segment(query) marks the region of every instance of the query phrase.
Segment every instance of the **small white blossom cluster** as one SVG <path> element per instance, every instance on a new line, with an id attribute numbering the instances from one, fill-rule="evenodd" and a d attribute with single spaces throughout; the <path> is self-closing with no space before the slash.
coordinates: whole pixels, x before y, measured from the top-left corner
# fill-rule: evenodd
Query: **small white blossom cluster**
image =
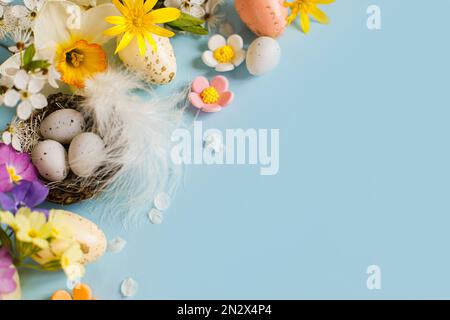
<path id="1" fill-rule="evenodd" d="M 180 9 L 184 13 L 188 14 L 196 18 L 204 19 L 208 26 L 208 29 L 214 29 L 221 23 L 224 18 L 224 15 L 218 13 L 220 6 L 224 4 L 227 0 L 164 0 L 164 7 L 172 7 Z"/>
<path id="2" fill-rule="evenodd" d="M 17 107 L 17 116 L 23 120 L 27 120 L 31 115 L 34 109 L 41 109 L 47 106 L 47 100 L 44 94 L 40 93 L 47 83 L 54 88 L 58 88 L 57 80 L 61 77 L 52 65 L 47 68 L 37 69 L 28 71 L 22 68 L 8 68 L 0 80 L 0 103 L 8 107 Z"/>
<path id="3" fill-rule="evenodd" d="M 33 44 L 33 36 L 32 29 L 34 21 L 39 11 L 44 4 L 44 0 L 24 0 L 22 5 L 12 5 L 13 0 L 0 0 L 0 40 L 9 39 L 15 44 L 9 47 L 2 45 L 3 49 L 9 50 L 14 56 L 9 59 L 2 68 L 0 75 L 0 105 L 12 108 L 17 107 L 16 112 L 18 118 L 22 120 L 28 120 L 34 111 L 45 108 L 48 104 L 46 96 L 42 92 L 46 86 L 50 86 L 54 88 L 58 88 L 57 80 L 61 78 L 55 67 L 45 60 L 40 60 L 36 58 L 37 54 Z M 20 142 L 12 127 L 1 134 L 2 143 L 11 144 L 16 150 L 21 151 Z"/>
<path id="4" fill-rule="evenodd" d="M 44 3 L 44 0 L 24 0 L 22 5 L 12 5 L 13 0 L 0 0 L 0 40 L 9 39 L 15 44 L 7 48 L 13 53 L 17 53 L 22 48 L 28 47 L 33 41 L 32 33 L 31 29 L 35 19 L 39 11 L 42 7 Z"/>

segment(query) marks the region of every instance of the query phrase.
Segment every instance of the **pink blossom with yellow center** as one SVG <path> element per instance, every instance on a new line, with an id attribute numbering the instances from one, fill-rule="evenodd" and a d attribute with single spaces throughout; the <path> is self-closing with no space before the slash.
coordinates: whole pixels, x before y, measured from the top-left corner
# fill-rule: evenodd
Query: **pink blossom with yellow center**
<path id="1" fill-rule="evenodd" d="M 205 112 L 216 112 L 220 111 L 225 107 L 232 103 L 235 94 L 229 90 L 229 82 L 227 78 L 223 76 L 217 76 L 209 82 L 207 78 L 200 76 L 195 78 L 192 84 L 192 91 L 189 95 L 189 100 L 193 106 Z"/>

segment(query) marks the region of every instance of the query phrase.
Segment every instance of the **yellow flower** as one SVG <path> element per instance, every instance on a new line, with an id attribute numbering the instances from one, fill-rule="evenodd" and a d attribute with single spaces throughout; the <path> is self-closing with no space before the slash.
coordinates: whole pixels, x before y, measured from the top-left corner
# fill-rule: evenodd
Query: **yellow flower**
<path id="1" fill-rule="evenodd" d="M 66 275 L 70 280 L 74 280 L 79 279 L 84 276 L 85 269 L 81 262 L 83 257 L 83 253 L 78 243 L 76 243 L 63 253 L 61 257 L 60 263 L 62 268 L 66 274 Z"/>
<path id="2" fill-rule="evenodd" d="M 61 259 L 61 265 L 63 269 L 66 269 L 71 266 L 79 264 L 83 257 L 83 253 L 79 245 L 80 244 L 75 244 L 71 246 L 62 254 Z"/>
<path id="3" fill-rule="evenodd" d="M 20 208 L 14 217 L 10 212 L 0 212 L 0 221 L 5 224 L 11 227 L 15 232 L 17 240 L 24 243 L 30 243 L 42 249 L 48 248 L 49 244 L 48 240 L 51 236 L 51 224 L 47 222 L 47 219 L 44 213 L 38 212 L 31 212 L 31 210 L 27 208 Z"/>
<path id="4" fill-rule="evenodd" d="M 326 14 L 317 7 L 317 5 L 326 4 L 331 4 L 336 0 L 295 0 L 291 3 L 287 2 L 283 3 L 286 7 L 290 8 L 291 12 L 287 19 L 288 24 L 290 24 L 294 21 L 297 16 L 300 16 L 300 26 L 304 33 L 308 33 L 310 29 L 310 25 L 309 16 L 310 15 L 316 20 L 320 23 L 327 24 L 329 20 Z"/>
<path id="5" fill-rule="evenodd" d="M 83 88 L 86 80 L 107 69 L 107 55 L 101 46 L 111 39 L 102 33 L 110 25 L 103 20 L 118 12 L 114 5 L 106 3 L 86 10 L 69 1 L 46 1 L 35 20 L 33 29 L 35 46 L 41 57 L 53 63 L 61 75 L 62 81 L 79 88 Z"/>
<path id="6" fill-rule="evenodd" d="M 110 16 L 104 19 L 107 23 L 117 25 L 104 31 L 104 34 L 108 36 L 116 36 L 123 34 L 115 52 L 116 53 L 128 46 L 135 36 L 136 37 L 141 56 L 145 56 L 147 42 L 151 45 L 154 51 L 157 50 L 155 41 L 151 35 L 154 34 L 163 37 L 173 37 L 174 33 L 159 26 L 157 24 L 169 22 L 176 20 L 181 14 L 180 9 L 170 8 L 165 8 L 152 10 L 156 4 L 158 0 L 113 0 L 114 4 L 123 16 Z"/>
<path id="7" fill-rule="evenodd" d="M 67 221 L 64 217 L 65 216 L 57 213 L 59 212 L 52 210 L 50 213 L 49 217 L 49 221 L 52 227 L 52 237 L 55 239 L 67 240 L 71 240 L 75 241 L 74 238 L 74 233 L 72 227 Z"/>
<path id="8" fill-rule="evenodd" d="M 17 225 L 15 220 L 15 216 L 10 212 L 4 211 L 0 211 L 0 224 L 4 224 L 9 226 L 10 227 L 14 230 L 18 229 L 17 228 Z"/>
<path id="9" fill-rule="evenodd" d="M 6 166 L 6 169 L 9 174 L 10 178 L 13 183 L 17 183 L 21 181 L 22 179 L 20 175 L 16 174 L 15 169 L 16 168 L 12 167 Z"/>
<path id="10" fill-rule="evenodd" d="M 57 69 L 61 74 L 61 80 L 68 84 L 73 85 L 79 88 L 83 88 L 85 80 L 86 79 L 97 73 L 105 71 L 107 68 L 107 57 L 105 52 L 100 45 L 93 43 L 89 43 L 85 40 L 80 40 L 76 41 L 72 41 L 68 46 L 60 45 L 58 48 L 56 58 Z"/>

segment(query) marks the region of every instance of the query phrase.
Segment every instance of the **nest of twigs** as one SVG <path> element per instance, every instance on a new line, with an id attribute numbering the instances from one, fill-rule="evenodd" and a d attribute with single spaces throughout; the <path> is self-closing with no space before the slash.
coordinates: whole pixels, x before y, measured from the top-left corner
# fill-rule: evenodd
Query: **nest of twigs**
<path id="1" fill-rule="evenodd" d="M 42 121 L 53 112 L 62 109 L 74 109 L 80 112 L 84 100 L 83 96 L 59 93 L 48 96 L 48 106 L 42 110 L 36 110 L 29 119 L 24 121 L 17 118 L 12 121 L 11 125 L 15 135 L 19 138 L 23 151 L 30 154 L 39 141 L 45 140 L 40 133 L 40 126 Z M 49 189 L 49 194 L 47 200 L 54 203 L 67 205 L 94 198 L 102 192 L 117 171 L 103 175 L 86 178 L 81 178 L 70 172 L 66 179 L 60 182 L 50 182 L 41 177 L 41 180 L 46 184 Z M 85 132 L 93 131 L 93 126 L 92 119 L 85 119 L 86 125 Z"/>

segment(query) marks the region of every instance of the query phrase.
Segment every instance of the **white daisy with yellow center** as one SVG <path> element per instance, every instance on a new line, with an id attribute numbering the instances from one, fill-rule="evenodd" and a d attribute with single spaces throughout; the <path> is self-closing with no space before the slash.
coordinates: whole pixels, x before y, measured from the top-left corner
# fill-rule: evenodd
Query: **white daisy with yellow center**
<path id="1" fill-rule="evenodd" d="M 210 38 L 208 44 L 209 49 L 202 54 L 202 59 L 205 64 L 219 72 L 225 72 L 233 70 L 244 62 L 246 57 L 246 52 L 243 48 L 244 43 L 242 37 L 236 34 L 235 34 L 226 39 L 220 35 L 215 35 Z"/>

